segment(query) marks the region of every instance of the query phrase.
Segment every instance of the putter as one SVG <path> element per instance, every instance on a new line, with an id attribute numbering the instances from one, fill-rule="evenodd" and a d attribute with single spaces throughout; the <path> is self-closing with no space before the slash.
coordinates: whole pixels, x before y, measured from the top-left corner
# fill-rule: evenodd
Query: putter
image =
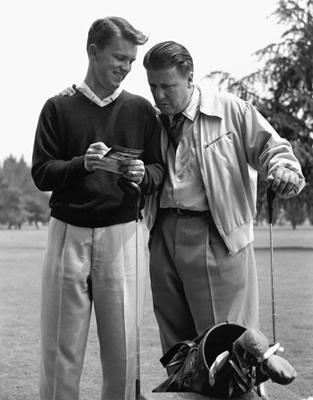
<path id="1" fill-rule="evenodd" d="M 276 322 L 275 305 L 274 282 L 273 254 L 273 205 L 276 195 L 276 193 L 272 189 L 270 185 L 267 190 L 267 200 L 270 230 L 270 256 L 271 278 L 271 284 L 272 306 L 272 314 L 273 336 L 273 346 L 276 342 Z M 256 386 L 256 392 L 263 400 L 267 400 L 269 399 L 266 386 L 264 382 Z M 278 346 L 279 348 L 279 343 Z"/>
<path id="2" fill-rule="evenodd" d="M 141 394 L 140 371 L 140 350 L 141 345 L 140 340 L 140 290 L 139 269 L 138 232 L 139 211 L 141 195 L 141 190 L 137 183 L 121 178 L 118 180 L 118 184 L 121 190 L 130 195 L 134 200 L 135 204 L 136 226 L 136 397 L 140 398 Z"/>
<path id="3" fill-rule="evenodd" d="M 277 343 L 276 342 L 276 317 L 275 306 L 274 277 L 273 246 L 273 205 L 276 195 L 276 194 L 272 189 L 271 187 L 268 187 L 267 192 L 267 198 L 269 218 L 270 234 L 270 257 L 271 279 L 271 283 L 272 305 L 272 314 L 273 336 L 273 344 Z"/>

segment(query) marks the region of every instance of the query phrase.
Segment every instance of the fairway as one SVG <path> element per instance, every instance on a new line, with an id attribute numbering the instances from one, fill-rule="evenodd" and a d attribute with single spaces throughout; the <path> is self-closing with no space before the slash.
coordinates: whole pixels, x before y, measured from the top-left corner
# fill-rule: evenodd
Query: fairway
<path id="1" fill-rule="evenodd" d="M 0 344 L 0 400 L 34 400 L 38 398 L 39 327 L 39 314 L 41 269 L 47 238 L 47 227 L 37 229 L 23 226 L 22 230 L 12 230 L 0 229 Z M 298 378 L 287 388 L 305 399 L 313 395 L 312 379 L 313 375 L 313 340 L 312 336 L 313 326 L 313 227 L 300 227 L 295 231 L 288 227 L 274 227 L 274 244 L 276 248 L 274 252 L 276 315 L 276 338 L 285 349 L 284 357 L 288 359 L 298 372 Z M 141 383 L 143 392 L 149 392 L 165 378 L 165 372 L 158 360 L 161 355 L 158 332 L 152 309 L 150 290 L 148 289 L 142 336 L 141 363 Z M 271 341 L 272 337 L 272 321 L 269 243 L 267 227 L 256 228 L 256 238 L 255 242 L 259 279 L 261 310 L 261 329 Z M 92 321 L 81 388 L 81 400 L 93 400 L 99 398 L 101 377 L 94 317 Z"/>

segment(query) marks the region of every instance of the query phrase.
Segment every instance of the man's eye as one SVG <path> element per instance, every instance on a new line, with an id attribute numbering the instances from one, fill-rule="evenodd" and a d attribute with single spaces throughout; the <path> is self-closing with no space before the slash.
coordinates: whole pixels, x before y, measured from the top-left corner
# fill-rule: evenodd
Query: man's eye
<path id="1" fill-rule="evenodd" d="M 126 58 L 124 56 L 120 55 L 115 55 L 115 58 L 120 61 L 122 61 Z"/>

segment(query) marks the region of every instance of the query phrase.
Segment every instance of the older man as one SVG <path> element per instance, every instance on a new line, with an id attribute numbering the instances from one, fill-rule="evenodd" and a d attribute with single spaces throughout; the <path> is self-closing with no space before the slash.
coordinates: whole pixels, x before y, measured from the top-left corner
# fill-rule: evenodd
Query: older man
<path id="1" fill-rule="evenodd" d="M 298 194 L 305 184 L 299 163 L 294 155 L 290 144 L 280 136 L 250 103 L 229 94 L 213 94 L 193 83 L 193 60 L 187 49 L 179 43 L 169 41 L 157 44 L 148 51 L 144 58 L 144 65 L 151 91 L 167 133 L 162 139 L 164 156 L 168 170 L 164 185 L 158 197 L 158 212 L 151 232 L 150 249 L 150 269 L 154 308 L 160 330 L 162 346 L 164 353 L 177 342 L 193 338 L 210 326 L 226 321 L 235 322 L 248 327 L 257 327 L 259 320 L 258 291 L 257 276 L 253 246 L 253 224 L 256 208 L 256 170 L 280 196 L 289 197 Z M 151 208 L 146 215 L 151 219 Z"/>

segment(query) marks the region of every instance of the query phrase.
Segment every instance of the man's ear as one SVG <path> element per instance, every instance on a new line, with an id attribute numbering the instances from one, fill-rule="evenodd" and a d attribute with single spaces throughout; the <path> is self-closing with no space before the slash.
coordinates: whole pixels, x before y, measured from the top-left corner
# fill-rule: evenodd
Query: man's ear
<path id="1" fill-rule="evenodd" d="M 193 82 L 193 71 L 190 71 L 188 76 L 187 79 L 189 89 L 191 86 L 192 88 Z"/>
<path id="2" fill-rule="evenodd" d="M 96 61 L 97 59 L 97 55 L 98 49 L 96 45 L 94 44 L 90 44 L 89 48 L 88 49 L 88 55 L 89 57 L 92 61 Z"/>

